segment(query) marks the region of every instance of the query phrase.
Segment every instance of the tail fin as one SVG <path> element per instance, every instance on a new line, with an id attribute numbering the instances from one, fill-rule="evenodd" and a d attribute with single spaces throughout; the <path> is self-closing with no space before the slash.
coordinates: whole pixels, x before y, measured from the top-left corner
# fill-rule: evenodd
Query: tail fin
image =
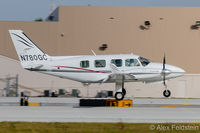
<path id="1" fill-rule="evenodd" d="M 49 60 L 49 56 L 46 54 L 32 41 L 22 32 L 24 31 L 18 30 L 9 30 L 10 35 L 16 50 L 20 61 L 23 68 L 27 68 L 28 69 L 33 68 L 37 68 L 43 66 L 44 62 L 48 60 Z"/>

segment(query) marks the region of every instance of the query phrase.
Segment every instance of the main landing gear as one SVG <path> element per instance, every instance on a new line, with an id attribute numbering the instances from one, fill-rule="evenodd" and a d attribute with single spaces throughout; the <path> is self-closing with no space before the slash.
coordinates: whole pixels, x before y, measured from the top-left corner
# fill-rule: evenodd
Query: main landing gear
<path id="1" fill-rule="evenodd" d="M 116 92 L 115 95 L 115 99 L 118 100 L 123 100 L 124 96 L 125 95 L 121 92 Z"/>
<path id="2" fill-rule="evenodd" d="M 123 87 L 122 89 L 122 92 L 116 92 L 115 95 L 116 100 L 123 100 L 125 95 L 126 95 L 126 91 Z"/>
<path id="3" fill-rule="evenodd" d="M 126 91 L 124 87 L 124 82 L 116 82 L 115 89 L 116 89 L 115 98 L 117 100 L 123 100 L 125 95 L 126 95 Z"/>

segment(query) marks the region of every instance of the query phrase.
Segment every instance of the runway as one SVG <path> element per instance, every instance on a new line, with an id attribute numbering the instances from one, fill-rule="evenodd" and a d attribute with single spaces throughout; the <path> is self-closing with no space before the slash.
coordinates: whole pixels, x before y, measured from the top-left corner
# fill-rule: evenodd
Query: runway
<path id="1" fill-rule="evenodd" d="M 157 123 L 174 122 L 172 123 L 181 122 L 200 122 L 200 108 L 158 108 L 152 107 L 144 108 L 146 107 L 121 108 L 117 108 L 113 107 L 109 108 L 103 107 L 82 108 L 76 107 L 59 107 L 61 106 L 51 107 L 53 106 L 45 107 L 9 107 L 5 106 L 7 107 L 0 107 L 0 121 L 18 121 L 51 122 L 115 122 L 138 123 Z"/>
<path id="2" fill-rule="evenodd" d="M 45 106 L 34 107 L 8 106 L 0 106 L 0 121 L 18 121 L 41 122 L 113 122 L 136 123 L 177 123 L 175 122 L 182 123 L 188 123 L 192 122 L 199 123 L 200 121 L 200 99 L 133 99 L 134 106 L 130 108 L 108 107 L 79 107 L 77 101 L 80 99 L 74 98 L 70 99 L 64 98 L 66 99 L 60 99 L 60 101 L 65 102 L 64 106 L 54 106 L 50 103 Z M 53 101 L 59 102 L 59 98 L 57 99 L 50 99 Z M 48 97 L 46 100 L 49 101 Z M 45 100 L 40 99 L 44 102 Z"/>

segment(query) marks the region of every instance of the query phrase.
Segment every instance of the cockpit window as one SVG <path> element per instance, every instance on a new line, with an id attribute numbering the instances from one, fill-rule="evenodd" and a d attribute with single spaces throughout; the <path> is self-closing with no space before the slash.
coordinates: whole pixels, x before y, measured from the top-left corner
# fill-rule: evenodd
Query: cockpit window
<path id="1" fill-rule="evenodd" d="M 142 65 L 145 66 L 149 64 L 151 62 L 149 60 L 145 58 L 140 56 L 139 58 L 138 58 Z"/>

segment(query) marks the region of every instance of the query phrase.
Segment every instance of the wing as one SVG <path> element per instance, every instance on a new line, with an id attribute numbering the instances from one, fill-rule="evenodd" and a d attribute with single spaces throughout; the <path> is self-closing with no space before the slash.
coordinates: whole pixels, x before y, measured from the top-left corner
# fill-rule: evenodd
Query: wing
<path id="1" fill-rule="evenodd" d="M 135 77 L 133 74 L 119 70 L 116 65 L 111 63 L 110 66 L 111 70 L 111 74 L 110 74 L 105 78 L 101 80 L 101 84 L 107 82 L 113 82 L 111 81 L 118 82 L 124 82 L 125 79 L 136 79 L 136 75 Z"/>

